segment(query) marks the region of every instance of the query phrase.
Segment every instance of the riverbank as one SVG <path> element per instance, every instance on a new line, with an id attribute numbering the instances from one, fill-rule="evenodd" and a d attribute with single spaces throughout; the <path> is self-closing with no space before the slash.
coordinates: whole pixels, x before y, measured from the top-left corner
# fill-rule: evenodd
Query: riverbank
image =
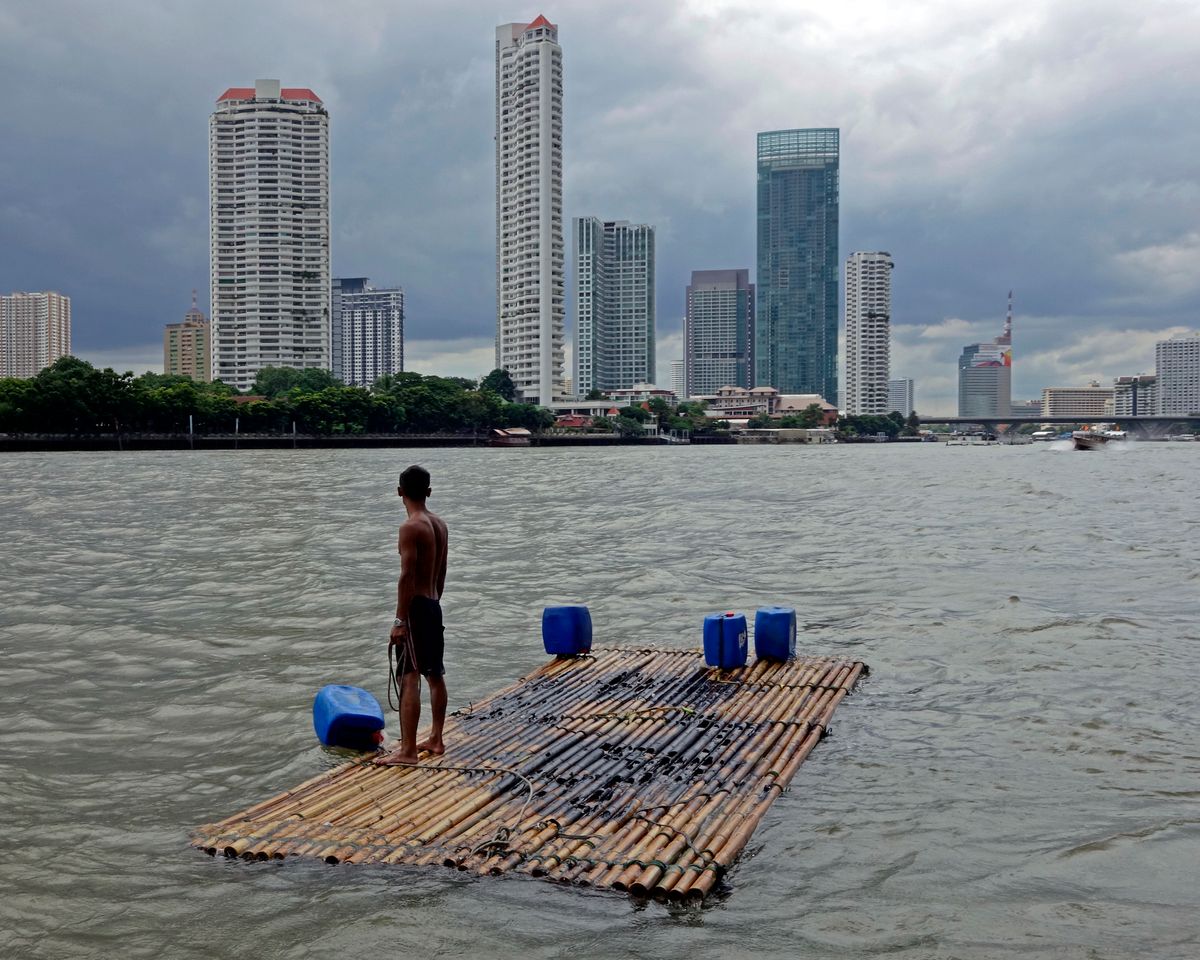
<path id="1" fill-rule="evenodd" d="M 490 445 L 488 434 L 355 434 L 330 435 L 297 433 L 267 434 L 110 433 L 86 435 L 50 434 L 18 434 L 0 435 L 0 453 L 9 452 L 185 450 L 359 448 L 429 448 L 486 447 Z M 552 447 L 663 446 L 669 443 L 666 437 L 623 437 L 613 434 L 538 434 L 531 437 L 531 446 Z M 691 438 L 691 444 L 734 444 L 737 440 L 727 434 Z"/>

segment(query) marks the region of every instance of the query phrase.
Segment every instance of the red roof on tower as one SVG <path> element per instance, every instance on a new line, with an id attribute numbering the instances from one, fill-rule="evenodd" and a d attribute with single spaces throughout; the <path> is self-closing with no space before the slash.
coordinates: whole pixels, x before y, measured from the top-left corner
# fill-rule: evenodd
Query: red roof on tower
<path id="1" fill-rule="evenodd" d="M 545 15 L 539 14 L 539 16 L 532 22 L 527 25 L 526 30 L 544 26 L 552 29 L 556 29 L 555 25 L 549 22 Z"/>
<path id="2" fill-rule="evenodd" d="M 286 100 L 323 102 L 310 88 L 281 88 L 281 99 Z M 228 88 L 217 100 L 218 103 L 230 100 L 253 100 L 256 92 L 253 87 Z"/>

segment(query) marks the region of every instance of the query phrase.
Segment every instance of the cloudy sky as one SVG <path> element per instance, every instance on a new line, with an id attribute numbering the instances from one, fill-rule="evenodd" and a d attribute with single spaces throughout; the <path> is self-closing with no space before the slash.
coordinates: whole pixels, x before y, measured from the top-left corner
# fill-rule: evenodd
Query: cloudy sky
<path id="1" fill-rule="evenodd" d="M 286 0 L 105 0 L 4 0 L 0 5 L 0 73 L 4 122 L 0 139 L 0 291 L 58 289 L 73 299 L 75 353 L 119 369 L 160 369 L 162 324 L 179 320 L 196 286 L 207 308 L 207 123 L 217 94 L 264 76 L 315 89 L 332 114 L 333 271 L 406 287 L 410 370 L 476 376 L 491 368 L 494 320 L 493 27 L 544 13 L 559 25 L 565 68 L 565 214 L 649 222 L 657 227 L 659 361 L 680 356 L 683 294 L 691 269 L 754 267 L 754 149 L 757 130 L 834 125 L 842 130 L 841 252 L 883 249 L 894 255 L 892 375 L 915 377 L 919 411 L 954 412 L 957 356 L 964 343 L 999 334 L 1008 290 L 1016 295 L 1014 398 L 1039 397 L 1041 388 L 1152 370 L 1154 341 L 1200 324 L 1200 4 L 1178 0 L 1005 0 L 815 3 L 808 0 L 559 2 L 544 8 L 452 0 Z"/>

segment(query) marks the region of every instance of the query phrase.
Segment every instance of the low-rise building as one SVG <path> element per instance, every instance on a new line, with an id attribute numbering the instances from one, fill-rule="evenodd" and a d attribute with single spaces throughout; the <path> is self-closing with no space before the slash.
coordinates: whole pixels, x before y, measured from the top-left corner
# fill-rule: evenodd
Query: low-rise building
<path id="1" fill-rule="evenodd" d="M 733 386 L 723 386 L 715 394 L 691 398 L 706 402 L 706 413 L 709 417 L 734 420 L 747 419 L 764 414 L 778 418 L 799 414 L 815 403 L 823 409 L 823 423 L 829 424 L 837 420 L 838 410 L 818 394 L 781 394 L 776 388 L 768 387 L 745 388 Z"/>
<path id="2" fill-rule="evenodd" d="M 628 388 L 604 390 L 603 395 L 607 400 L 623 406 L 646 402 L 655 398 L 660 398 L 673 403 L 676 395 L 671 390 L 661 388 L 653 384 L 641 383 Z"/>
<path id="3" fill-rule="evenodd" d="M 1041 416 L 1076 416 L 1083 418 L 1113 416 L 1113 389 L 1103 387 L 1096 381 L 1092 381 L 1087 387 L 1043 387 L 1041 410 Z"/>

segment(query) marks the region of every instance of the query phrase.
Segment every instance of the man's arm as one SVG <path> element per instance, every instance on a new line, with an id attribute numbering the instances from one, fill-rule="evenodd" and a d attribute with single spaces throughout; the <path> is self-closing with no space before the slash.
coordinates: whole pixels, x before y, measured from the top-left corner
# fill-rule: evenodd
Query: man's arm
<path id="1" fill-rule="evenodd" d="M 442 529 L 443 539 L 439 570 L 438 569 L 436 582 L 437 592 L 437 596 L 439 600 L 443 596 L 447 569 L 448 549 L 448 528 L 443 524 Z"/>
<path id="2" fill-rule="evenodd" d="M 395 624 L 390 635 L 393 641 L 408 633 L 408 617 L 411 600 L 415 593 L 414 582 L 417 572 L 417 531 L 407 523 L 400 527 L 399 533 L 398 550 L 400 557 L 401 569 L 397 584 L 397 600 L 395 617 L 403 622 L 403 626 Z"/>
<path id="3" fill-rule="evenodd" d="M 406 523 L 400 528 L 399 547 L 401 570 L 398 582 L 396 617 L 407 622 L 411 600 L 415 593 L 415 582 L 418 571 L 418 535 L 416 529 Z"/>

